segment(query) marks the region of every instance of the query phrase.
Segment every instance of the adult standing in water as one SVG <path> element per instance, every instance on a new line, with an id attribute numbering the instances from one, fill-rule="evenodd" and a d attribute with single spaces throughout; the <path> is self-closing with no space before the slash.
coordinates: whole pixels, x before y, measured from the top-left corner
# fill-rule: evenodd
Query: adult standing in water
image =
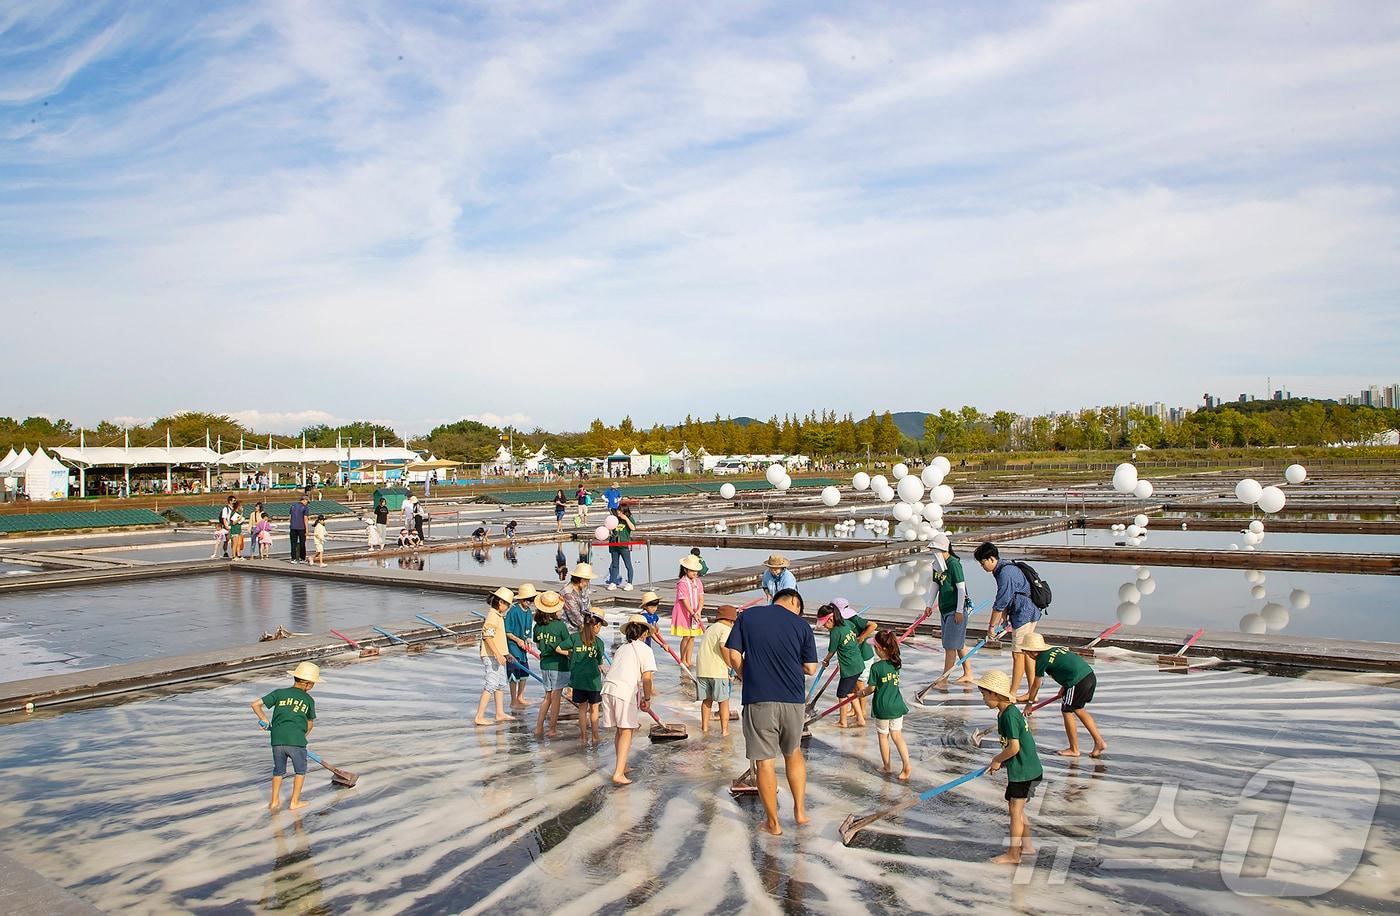
<path id="1" fill-rule="evenodd" d="M 780 554 L 775 553 L 769 557 L 765 564 L 767 568 L 761 579 L 761 588 L 770 601 L 774 600 L 776 595 L 783 590 L 796 590 L 797 584 L 795 577 L 788 568 L 789 562 Z"/>
<path id="2" fill-rule="evenodd" d="M 634 577 L 631 542 L 633 534 L 638 527 L 629 507 L 619 507 L 616 511 L 617 524 L 609 536 L 609 544 L 610 564 L 607 579 L 607 590 L 614 590 L 620 585 L 624 591 L 632 591 Z M 624 581 L 619 566 L 626 566 L 626 580 Z"/>
<path id="3" fill-rule="evenodd" d="M 945 653 L 944 671 L 952 672 L 958 660 L 963 660 L 963 675 L 955 683 L 970 684 L 975 682 L 970 663 L 967 659 L 966 642 L 967 619 L 971 609 L 964 572 L 960 559 L 952 550 L 947 533 L 939 533 L 930 539 L 935 569 L 926 611 L 930 615 L 935 607 L 939 609 L 941 640 Z M 940 689 L 948 683 L 945 676 L 935 683 Z"/>
<path id="4" fill-rule="evenodd" d="M 1013 631 L 1013 671 L 1011 677 L 1011 695 L 1016 698 L 1022 674 L 1026 673 L 1028 685 L 1033 672 L 1028 669 L 1027 658 L 1021 649 L 1022 643 L 1035 629 L 1042 612 L 1031 600 L 1029 582 L 1022 570 L 1013 563 L 1000 560 L 997 547 L 992 542 L 984 542 L 974 550 L 974 557 L 985 570 L 994 576 L 997 588 L 988 625 L 988 633 L 993 633 L 1004 615 Z"/>
<path id="5" fill-rule="evenodd" d="M 680 561 L 680 573 L 676 588 L 676 599 L 672 610 L 670 631 L 672 636 L 680 638 L 679 655 L 683 664 L 691 666 L 695 638 L 704 635 L 701 625 L 705 599 L 703 583 L 699 574 L 701 565 L 698 559 L 688 554 Z"/>
<path id="6" fill-rule="evenodd" d="M 377 529 L 379 544 L 382 548 L 386 541 L 389 510 L 386 499 L 381 496 L 375 510 L 375 525 Z"/>
<path id="7" fill-rule="evenodd" d="M 774 598 L 773 604 L 751 608 L 740 614 L 725 644 L 725 657 L 742 682 L 742 720 L 747 758 L 754 763 L 760 797 L 768 820 L 760 828 L 771 835 L 781 835 L 777 809 L 776 757 L 783 756 L 786 776 L 793 799 L 795 821 L 799 826 L 808 822 L 805 807 L 806 769 L 800 745 L 805 719 L 805 678 L 818 672 L 818 656 L 812 627 L 802 619 L 803 601 L 796 589 L 783 589 Z"/>
<path id="8" fill-rule="evenodd" d="M 591 609 L 591 593 L 590 582 L 595 576 L 590 564 L 586 562 L 579 562 L 572 571 L 569 583 L 562 591 L 564 621 L 573 633 L 581 630 L 585 616 Z"/>

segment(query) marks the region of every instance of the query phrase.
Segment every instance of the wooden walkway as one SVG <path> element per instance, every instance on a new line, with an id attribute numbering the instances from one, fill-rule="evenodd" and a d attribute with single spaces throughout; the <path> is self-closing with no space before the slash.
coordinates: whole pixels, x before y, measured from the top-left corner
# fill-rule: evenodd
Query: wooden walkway
<path id="1" fill-rule="evenodd" d="M 1015 559 L 1037 559 L 1054 562 L 1075 563 L 1274 570 L 1391 575 L 1400 574 L 1400 554 L 1368 554 L 1229 550 L 1173 549 L 1123 546 L 1107 547 L 999 544 L 999 552 L 1003 557 Z"/>

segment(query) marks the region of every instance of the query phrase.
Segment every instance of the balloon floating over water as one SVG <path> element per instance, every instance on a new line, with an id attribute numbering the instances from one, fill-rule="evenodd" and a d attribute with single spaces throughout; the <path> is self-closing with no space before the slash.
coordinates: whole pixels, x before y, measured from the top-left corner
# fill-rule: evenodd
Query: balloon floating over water
<path id="1" fill-rule="evenodd" d="M 721 487 L 719 492 L 722 498 L 728 500 L 733 499 L 736 494 L 736 489 L 732 483 L 724 483 Z"/>

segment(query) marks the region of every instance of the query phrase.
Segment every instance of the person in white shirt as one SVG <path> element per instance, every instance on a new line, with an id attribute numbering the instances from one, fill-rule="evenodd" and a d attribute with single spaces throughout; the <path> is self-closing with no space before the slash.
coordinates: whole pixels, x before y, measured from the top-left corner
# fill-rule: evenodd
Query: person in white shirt
<path id="1" fill-rule="evenodd" d="M 649 701 L 654 696 L 653 675 L 657 668 L 653 652 L 644 640 L 652 631 L 642 615 L 632 615 L 621 629 L 627 643 L 617 650 L 603 682 L 602 695 L 602 727 L 615 729 L 616 762 L 612 780 L 615 785 L 631 784 L 625 773 L 634 731 L 640 726 L 639 711 L 649 710 Z"/>

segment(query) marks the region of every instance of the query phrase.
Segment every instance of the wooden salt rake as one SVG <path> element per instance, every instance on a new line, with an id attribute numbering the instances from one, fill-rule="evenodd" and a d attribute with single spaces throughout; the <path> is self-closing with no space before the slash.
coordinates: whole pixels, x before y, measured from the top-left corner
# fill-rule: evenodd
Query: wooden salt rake
<path id="1" fill-rule="evenodd" d="M 380 649 L 375 646 L 362 645 L 356 641 L 335 629 L 331 628 L 330 632 L 348 644 L 352 649 L 357 650 L 361 658 L 378 657 L 380 654 Z"/>
<path id="2" fill-rule="evenodd" d="M 1095 647 L 1103 640 L 1114 633 L 1122 626 L 1121 621 L 1109 627 L 1088 643 L 1085 646 L 1071 649 L 1072 652 L 1086 659 L 1091 659 L 1095 658 Z"/>
<path id="3" fill-rule="evenodd" d="M 1204 633 L 1204 628 L 1200 628 L 1184 642 L 1176 652 L 1168 655 L 1158 655 L 1157 660 L 1159 669 L 1184 673 L 1189 670 L 1189 659 L 1185 658 L 1186 653 Z"/>

